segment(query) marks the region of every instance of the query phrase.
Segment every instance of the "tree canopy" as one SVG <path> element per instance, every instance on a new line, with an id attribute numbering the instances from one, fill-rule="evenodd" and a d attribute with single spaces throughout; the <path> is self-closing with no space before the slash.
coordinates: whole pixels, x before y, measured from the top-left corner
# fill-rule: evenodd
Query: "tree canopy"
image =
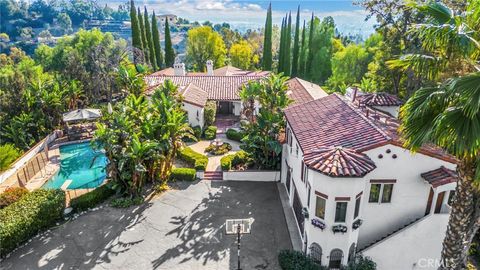
<path id="1" fill-rule="evenodd" d="M 194 70 L 203 71 L 206 69 L 206 60 L 212 60 L 215 67 L 221 67 L 225 65 L 226 55 L 226 48 L 222 37 L 209 26 L 203 26 L 195 28 L 188 31 L 187 46 L 187 60 Z"/>

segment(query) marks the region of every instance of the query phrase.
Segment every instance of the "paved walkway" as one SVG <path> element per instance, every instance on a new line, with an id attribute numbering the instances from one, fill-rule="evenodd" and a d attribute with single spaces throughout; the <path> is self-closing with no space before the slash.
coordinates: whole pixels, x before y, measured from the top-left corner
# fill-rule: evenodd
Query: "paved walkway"
<path id="1" fill-rule="evenodd" d="M 223 156 L 235 153 L 241 150 L 240 148 L 240 144 L 239 142 L 230 140 L 226 138 L 226 135 L 222 134 L 217 134 L 217 138 L 221 139 L 223 141 L 228 143 L 232 146 L 232 150 L 225 154 L 220 156 L 215 156 L 208 154 L 205 153 L 205 149 L 210 145 L 212 141 L 210 140 L 203 140 L 189 145 L 190 148 L 195 151 L 202 154 L 206 154 L 209 158 L 209 161 L 207 165 L 206 171 L 221 171 L 221 163 L 220 161 Z"/>
<path id="2" fill-rule="evenodd" d="M 192 270 L 209 269 L 221 270 L 236 269 L 237 253 L 235 236 L 225 234 L 224 220 L 234 218 L 253 218 L 252 234 L 242 236 L 241 257 L 242 269 L 268 269 L 279 270 L 277 255 L 280 250 L 292 248 L 276 183 L 207 181 L 189 183 L 179 182 L 177 188 L 162 194 L 159 198 L 135 208 L 119 209 L 108 207 L 82 215 L 77 219 L 61 225 L 40 238 L 35 239 L 15 252 L 1 264 L 1 269 L 130 269 L 140 270 L 149 269 L 173 269 Z"/>

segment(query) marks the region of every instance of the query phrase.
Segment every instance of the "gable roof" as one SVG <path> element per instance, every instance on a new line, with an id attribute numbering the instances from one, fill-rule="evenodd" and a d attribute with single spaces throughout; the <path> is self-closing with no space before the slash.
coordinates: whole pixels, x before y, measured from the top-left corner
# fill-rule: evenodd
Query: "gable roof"
<path id="1" fill-rule="evenodd" d="M 371 106 L 401 106 L 404 102 L 396 96 L 391 94 L 385 93 L 366 93 L 366 94 L 359 96 L 358 99 L 360 103 Z"/>
<path id="2" fill-rule="evenodd" d="M 320 148 L 304 153 L 304 161 L 306 166 L 319 172 L 332 177 L 362 177 L 376 168 L 374 163 L 367 155 L 359 153 L 350 149 L 339 147 L 320 147 Z"/>
<path id="3" fill-rule="evenodd" d="M 204 107 L 207 101 L 208 93 L 192 83 L 191 83 L 184 87 L 180 90 L 180 93 L 183 97 L 183 101 L 200 107 Z"/>
<path id="4" fill-rule="evenodd" d="M 236 100 L 240 100 L 239 93 L 242 86 L 249 81 L 264 78 L 261 76 L 156 76 L 150 75 L 145 77 L 145 80 L 148 87 L 147 94 L 150 94 L 154 87 L 160 85 L 166 80 L 170 80 L 175 84 L 179 86 L 185 86 L 191 83 L 200 88 L 207 93 L 207 98 L 210 100 L 231 101 Z"/>
<path id="5" fill-rule="evenodd" d="M 243 70 L 236 67 L 230 65 L 226 65 L 226 66 L 218 68 L 213 71 L 214 72 L 214 76 L 265 76 L 269 74 L 271 72 L 267 71 L 253 71 Z"/>
<path id="6" fill-rule="evenodd" d="M 296 105 L 311 101 L 323 97 L 328 96 L 328 94 L 319 86 L 310 82 L 303 80 L 299 78 L 295 77 L 287 81 L 288 89 L 287 95 L 293 100 L 292 105 Z"/>
<path id="7" fill-rule="evenodd" d="M 430 171 L 421 174 L 421 177 L 425 179 L 428 183 L 432 185 L 433 188 L 435 188 L 442 185 L 455 182 L 458 180 L 458 174 L 454 171 L 443 166 L 440 167 L 440 168 Z"/>
<path id="8" fill-rule="evenodd" d="M 301 105 L 289 107 L 284 111 L 286 118 L 292 129 L 304 153 L 322 147 L 336 147 L 340 146 L 352 149 L 360 152 L 373 146 L 385 143 L 391 138 L 374 125 L 369 120 L 354 109 L 341 97 L 336 94 L 332 95 L 305 103 Z"/>

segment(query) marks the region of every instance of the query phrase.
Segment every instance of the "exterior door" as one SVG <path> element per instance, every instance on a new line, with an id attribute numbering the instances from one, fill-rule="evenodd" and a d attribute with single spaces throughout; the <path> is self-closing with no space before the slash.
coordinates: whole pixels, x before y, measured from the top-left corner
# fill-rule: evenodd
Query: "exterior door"
<path id="1" fill-rule="evenodd" d="M 430 188 L 429 196 L 428 197 L 426 209 L 425 214 L 426 215 L 430 214 L 431 209 L 432 205 L 433 198 L 434 194 L 433 188 Z"/>
<path id="2" fill-rule="evenodd" d="M 232 113 L 232 104 L 229 102 L 224 102 L 220 101 L 218 104 L 217 112 L 218 114 L 222 114 L 227 115 Z"/>
<path id="3" fill-rule="evenodd" d="M 440 213 L 442 206 L 443 201 L 445 193 L 445 192 L 445 191 L 438 194 L 435 208 L 435 212 L 433 213 L 437 214 Z"/>

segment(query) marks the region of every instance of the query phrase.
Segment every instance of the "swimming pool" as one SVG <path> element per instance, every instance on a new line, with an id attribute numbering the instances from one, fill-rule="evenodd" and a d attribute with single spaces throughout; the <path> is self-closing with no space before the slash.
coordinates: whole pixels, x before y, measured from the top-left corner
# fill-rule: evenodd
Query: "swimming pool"
<path id="1" fill-rule="evenodd" d="M 82 143 L 77 143 L 68 145 L 60 146 L 60 154 L 61 166 L 59 171 L 48 181 L 42 186 L 46 188 L 60 189 L 66 180 L 73 180 L 66 189 L 73 189 L 94 188 L 102 184 L 106 177 L 106 167 L 108 160 L 103 152 L 95 150 L 91 147 L 90 142 L 86 142 Z"/>

